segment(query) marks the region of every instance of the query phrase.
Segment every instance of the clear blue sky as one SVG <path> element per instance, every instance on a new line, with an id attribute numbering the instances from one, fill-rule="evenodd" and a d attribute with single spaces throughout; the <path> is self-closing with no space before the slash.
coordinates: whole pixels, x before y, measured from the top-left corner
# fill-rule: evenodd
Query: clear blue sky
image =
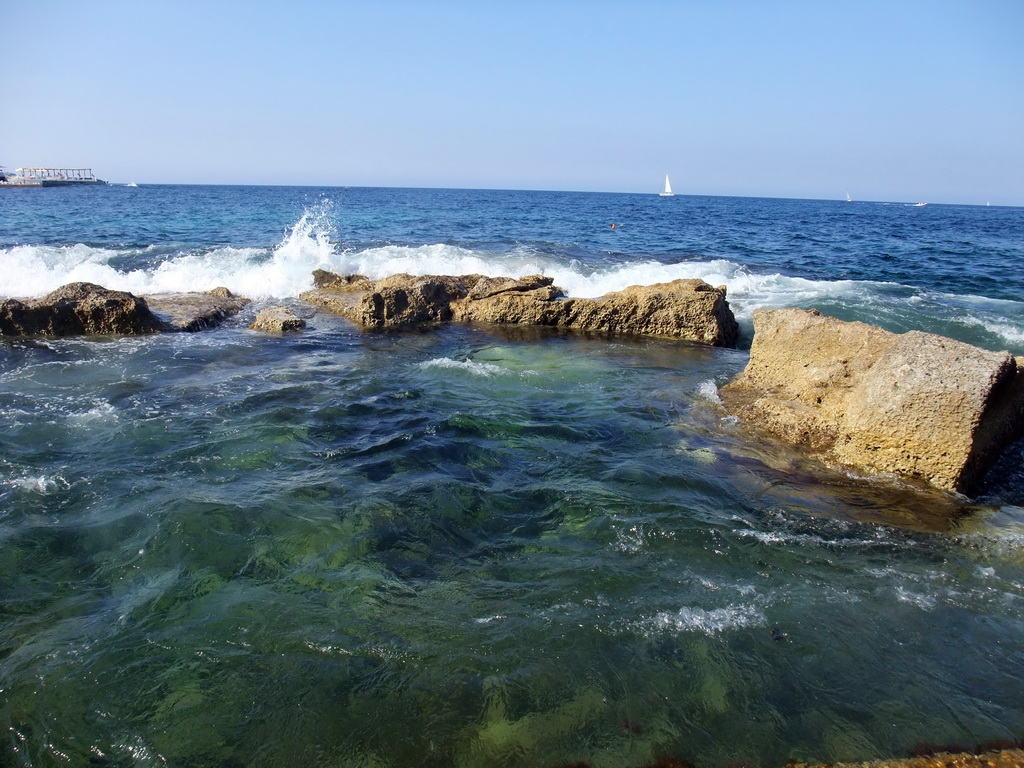
<path id="1" fill-rule="evenodd" d="M 333 2 L 313 0 L 0 0 L 0 22 L 6 49 L 0 71 L 0 163 L 9 169 L 24 165 L 89 166 L 113 181 L 460 187 L 654 192 L 669 172 L 677 193 L 832 198 L 977 203 L 1024 205 L 1024 3 L 1020 0 L 859 0 L 855 2 L 704 0 L 469 0 Z"/>

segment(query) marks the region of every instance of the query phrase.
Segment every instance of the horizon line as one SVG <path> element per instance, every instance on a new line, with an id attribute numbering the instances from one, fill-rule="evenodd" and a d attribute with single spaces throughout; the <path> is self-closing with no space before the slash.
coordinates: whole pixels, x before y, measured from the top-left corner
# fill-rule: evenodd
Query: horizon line
<path id="1" fill-rule="evenodd" d="M 107 181 L 112 186 L 146 185 L 153 186 L 212 186 L 235 187 L 263 187 L 325 189 L 375 189 L 501 192 L 529 192 L 567 194 L 649 195 L 655 197 L 661 197 L 658 191 L 626 191 L 482 187 L 351 184 L 251 183 L 227 182 L 155 182 Z M 720 198 L 786 200 L 817 202 L 839 202 L 851 204 L 892 204 L 912 206 L 935 205 L 982 207 L 1018 208 L 1024 205 L 985 202 L 981 203 L 901 200 L 893 199 L 858 199 L 848 200 L 843 197 L 800 197 L 767 195 L 719 194 L 675 192 L 673 198 Z"/>

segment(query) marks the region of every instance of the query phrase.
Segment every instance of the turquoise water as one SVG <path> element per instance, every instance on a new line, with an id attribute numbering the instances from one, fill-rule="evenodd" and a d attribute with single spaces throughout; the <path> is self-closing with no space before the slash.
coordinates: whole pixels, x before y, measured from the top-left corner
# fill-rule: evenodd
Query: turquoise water
<path id="1" fill-rule="evenodd" d="M 726 286 L 747 338 L 756 306 L 811 306 L 890 327 L 935 330 L 990 348 L 1024 352 L 1021 209 L 555 193 L 142 186 L 96 190 L 8 191 L 0 202 L 0 254 L 8 279 L 5 295 L 30 296 L 77 278 L 142 292 L 229 287 L 256 299 L 244 315 L 213 331 L 146 338 L 4 341 L 0 359 L 0 765 L 337 766 L 637 766 L 669 754 L 705 767 L 899 756 L 922 744 L 966 746 L 1021 737 L 1024 730 L 1024 445 L 1013 445 L 974 499 L 954 498 L 827 472 L 779 445 L 753 443 L 721 408 L 715 390 L 744 367 L 748 353 L 658 340 L 460 327 L 429 333 L 373 334 L 304 306 L 296 298 L 315 267 L 370 273 L 546 272 L 575 295 L 595 295 L 633 283 L 696 276 Z M 245 328 L 260 305 L 284 302 L 308 319 L 305 333 L 271 337 Z"/>

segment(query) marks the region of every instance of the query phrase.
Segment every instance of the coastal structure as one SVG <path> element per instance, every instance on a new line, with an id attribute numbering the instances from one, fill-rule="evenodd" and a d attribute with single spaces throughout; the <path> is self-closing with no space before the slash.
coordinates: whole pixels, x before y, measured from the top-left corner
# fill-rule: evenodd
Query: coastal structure
<path id="1" fill-rule="evenodd" d="M 17 169 L 12 176 L 0 169 L 0 187 L 40 187 L 63 186 L 103 185 L 109 182 L 96 177 L 91 168 L 61 168 L 39 167 L 25 167 Z"/>

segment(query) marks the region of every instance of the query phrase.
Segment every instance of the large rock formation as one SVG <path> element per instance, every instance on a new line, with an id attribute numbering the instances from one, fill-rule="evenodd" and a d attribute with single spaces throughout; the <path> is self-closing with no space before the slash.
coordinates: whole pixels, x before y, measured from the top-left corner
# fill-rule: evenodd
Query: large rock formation
<path id="1" fill-rule="evenodd" d="M 725 287 L 715 288 L 701 280 L 681 279 L 666 283 L 631 287 L 594 299 L 560 298 L 560 291 L 549 284 L 532 287 L 521 286 L 459 303 L 455 306 L 454 319 L 469 321 L 551 326 L 598 332 L 634 334 L 687 339 L 715 346 L 735 346 L 738 326 L 725 298 Z"/>
<path id="2" fill-rule="evenodd" d="M 173 294 L 146 297 L 139 297 L 127 292 L 110 290 L 96 284 L 80 282 L 66 285 L 39 299 L 23 301 L 11 298 L 0 303 L 0 336 L 134 335 L 166 331 L 193 331 L 214 325 L 240 310 L 249 301 L 231 295 L 227 289 L 219 288 L 207 293 Z"/>
<path id="3" fill-rule="evenodd" d="M 163 329 L 163 323 L 150 309 L 146 301 L 127 292 L 109 290 L 95 284 L 80 282 L 66 285 L 37 300 L 23 301 L 8 299 L 0 303 L 0 336 L 65 336 L 89 334 L 140 334 L 157 332 Z"/>
<path id="4" fill-rule="evenodd" d="M 430 326 L 449 321 L 545 326 L 613 333 L 650 335 L 686 339 L 717 346 L 734 346 L 739 330 L 726 300 L 724 287 L 715 288 L 700 280 L 681 280 L 648 286 L 635 286 L 595 299 L 566 298 L 549 277 L 536 275 L 519 278 L 495 278 L 478 275 L 448 276 L 424 276 L 396 275 L 372 282 L 358 276 L 340 277 L 319 271 L 313 275 L 317 288 L 302 294 L 300 298 L 370 328 L 387 329 Z"/>
<path id="5" fill-rule="evenodd" d="M 756 310 L 754 317 L 754 339 L 748 366 L 734 381 L 721 389 L 722 401 L 742 419 L 805 448 L 828 463 L 921 480 L 945 490 L 967 492 L 1006 444 L 1022 432 L 1024 417 L 1024 361 L 1008 354 L 986 351 L 958 341 L 917 331 L 897 335 L 859 322 L 846 322 L 823 316 L 811 309 Z"/>

